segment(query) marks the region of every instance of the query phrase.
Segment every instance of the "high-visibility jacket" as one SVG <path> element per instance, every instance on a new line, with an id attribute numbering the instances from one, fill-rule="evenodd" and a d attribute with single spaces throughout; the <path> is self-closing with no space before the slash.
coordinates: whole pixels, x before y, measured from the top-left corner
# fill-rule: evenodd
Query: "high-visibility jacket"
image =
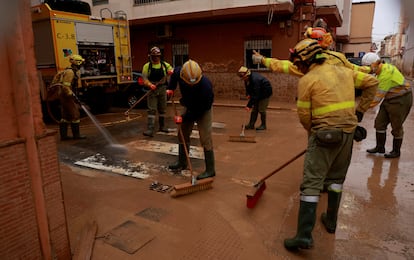
<path id="1" fill-rule="evenodd" d="M 288 60 L 281 60 L 274 58 L 267 58 L 265 57 L 262 62 L 265 66 L 273 71 L 292 75 L 301 77 L 303 74 L 293 63 Z M 370 72 L 370 66 L 360 66 L 350 63 L 342 53 L 328 50 L 324 50 L 323 53 L 327 63 L 334 65 L 338 65 L 347 67 L 354 70 L 363 72 L 368 73 Z"/>
<path id="2" fill-rule="evenodd" d="M 371 85 L 378 84 L 376 78 L 364 71 L 370 71 L 370 66 L 355 66 L 351 62 L 346 63 L 347 59 L 345 57 L 342 53 L 325 50 L 323 55 L 326 59 L 324 63 L 327 64 L 336 65 L 341 68 L 345 67 L 351 69 L 355 71 L 355 77 L 354 88 L 360 88 L 366 84 Z M 292 75 L 301 77 L 304 75 L 293 63 L 288 60 L 279 60 L 275 58 L 264 58 L 263 63 L 264 65 L 273 71 Z M 363 113 L 369 108 L 371 96 L 375 91 L 373 88 L 368 91 L 364 91 L 362 95 L 361 100 L 356 110 L 357 110 Z"/>
<path id="3" fill-rule="evenodd" d="M 411 91 L 411 87 L 409 83 L 405 79 L 401 73 L 394 65 L 385 63 L 380 63 L 377 73 L 377 78 L 379 82 L 378 88 L 374 99 L 370 106 L 373 107 L 377 105 L 384 99 L 388 99 L 403 95 Z"/>
<path id="4" fill-rule="evenodd" d="M 297 109 L 300 121 L 304 128 L 310 132 L 323 128 L 341 128 L 344 132 L 351 133 L 355 128 L 357 124 L 357 119 L 355 115 L 355 87 L 363 90 L 359 108 L 361 112 L 365 112 L 374 98 L 378 84 L 378 80 L 374 76 L 365 77 L 367 74 L 346 68 L 342 66 L 331 65 L 325 61 L 323 64 L 312 64 L 309 71 L 299 80 L 298 87 L 298 92 Z"/>

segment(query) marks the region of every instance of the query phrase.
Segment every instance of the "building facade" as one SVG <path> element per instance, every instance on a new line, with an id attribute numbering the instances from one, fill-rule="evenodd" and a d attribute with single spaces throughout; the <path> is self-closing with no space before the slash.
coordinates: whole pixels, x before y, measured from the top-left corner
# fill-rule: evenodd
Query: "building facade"
<path id="1" fill-rule="evenodd" d="M 179 66 L 190 57 L 200 63 L 204 72 L 214 83 L 216 98 L 245 98 L 244 86 L 236 74 L 239 67 L 243 65 L 260 72 L 271 80 L 274 90 L 273 100 L 294 102 L 296 95 L 296 78 L 286 75 L 271 73 L 263 67 L 252 64 L 251 55 L 253 50 L 260 51 L 263 55 L 285 59 L 289 58 L 289 50 L 301 39 L 307 27 L 312 25 L 317 18 L 322 18 L 327 21 L 335 37 L 335 28 L 341 26 L 343 21 L 343 4 L 351 0 L 332 0 L 328 1 L 298 0 L 293 1 L 289 0 L 272 1 L 264 0 L 249 1 L 245 0 L 234 1 L 220 0 L 199 1 L 195 0 L 158 1 L 154 0 L 137 0 L 131 1 L 109 0 L 105 1 L 89 0 L 92 8 L 92 14 L 97 16 L 116 15 L 116 10 L 123 10 L 130 21 L 132 60 L 134 70 L 140 71 L 144 63 L 148 62 L 148 51 L 150 47 L 156 45 L 161 48 L 164 60 L 175 66 Z"/>

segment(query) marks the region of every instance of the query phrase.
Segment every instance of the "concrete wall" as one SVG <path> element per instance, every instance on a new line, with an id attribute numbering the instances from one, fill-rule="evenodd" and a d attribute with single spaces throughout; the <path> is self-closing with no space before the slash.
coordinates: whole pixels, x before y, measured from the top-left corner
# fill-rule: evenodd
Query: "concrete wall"
<path id="1" fill-rule="evenodd" d="M 40 103 L 39 86 L 35 64 L 33 44 L 33 34 L 31 25 L 30 0 L 12 1 L 3 4 L 0 13 L 0 23 L 2 27 L 0 31 L 0 76 L 2 80 L 2 86 L 0 90 L 0 107 L 1 111 L 0 124 L 3 128 L 0 132 L 0 167 L 2 171 L 0 177 L 0 207 L 1 211 L 0 220 L 0 259 L 70 259 L 71 255 L 63 200 L 58 161 L 55 131 L 48 131 L 43 123 Z"/>

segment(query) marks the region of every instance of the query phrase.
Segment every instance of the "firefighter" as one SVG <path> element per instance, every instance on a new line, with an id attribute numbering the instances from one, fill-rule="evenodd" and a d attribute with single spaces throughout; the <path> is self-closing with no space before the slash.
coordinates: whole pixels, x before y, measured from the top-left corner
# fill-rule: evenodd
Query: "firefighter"
<path id="1" fill-rule="evenodd" d="M 246 93 L 249 99 L 245 109 L 250 113 L 250 119 L 249 123 L 245 127 L 245 129 L 254 129 L 257 118 L 259 113 L 261 118 L 261 125 L 255 129 L 258 130 L 266 130 L 266 111 L 269 104 L 270 97 L 272 94 L 272 87 L 270 81 L 260 74 L 255 72 L 251 72 L 247 67 L 241 66 L 237 73 L 240 78 L 244 81 Z"/>
<path id="2" fill-rule="evenodd" d="M 181 95 L 180 104 L 184 107 L 184 111 L 181 116 L 177 114 L 175 118 L 175 122 L 180 125 L 179 130 L 183 134 L 185 142 L 179 137 L 182 135 L 178 133 L 179 148 L 178 161 L 174 164 L 170 165 L 169 169 L 176 171 L 188 168 L 184 146 L 184 142 L 188 152 L 190 145 L 190 137 L 194 124 L 197 123 L 200 138 L 200 142 L 204 150 L 205 164 L 205 171 L 196 177 L 202 179 L 215 176 L 215 163 L 212 138 L 212 106 L 214 98 L 213 86 L 211 82 L 206 76 L 202 75 L 202 70 L 198 63 L 190 59 L 184 63 L 182 67 L 176 67 L 171 76 L 167 92 L 168 96 L 172 96 L 178 84 L 180 88 Z"/>
<path id="3" fill-rule="evenodd" d="M 378 89 L 374 100 L 371 104 L 371 108 L 377 105 L 383 100 L 375 120 L 374 126 L 376 130 L 376 147 L 367 150 L 368 153 L 383 153 L 385 158 L 395 158 L 400 157 L 400 149 L 402 145 L 404 132 L 403 129 L 403 124 L 407 117 L 412 107 L 413 100 L 411 87 L 399 70 L 393 64 L 382 63 L 379 56 L 374 53 L 366 53 L 362 59 L 362 64 L 370 67 L 372 71 L 377 77 L 379 81 Z M 388 124 L 391 124 L 392 129 L 391 133 L 393 136 L 393 150 L 389 153 L 385 153 L 386 132 Z"/>
<path id="4" fill-rule="evenodd" d="M 69 59 L 71 66 L 65 69 L 65 72 L 62 79 L 62 90 L 59 98 L 61 106 L 61 119 L 59 125 L 60 132 L 60 136 L 61 140 L 66 140 L 70 139 L 68 136 L 68 126 L 70 123 L 73 136 L 73 139 L 83 139 L 87 137 L 80 135 L 80 113 L 78 105 L 79 101 L 73 91 L 77 89 L 80 84 L 80 72 L 79 70 L 81 65 L 85 60 L 79 55 L 74 54 L 69 57 Z"/>
<path id="5" fill-rule="evenodd" d="M 168 132 L 168 129 L 165 128 L 165 118 L 167 103 L 166 93 L 167 81 L 167 77 L 171 74 L 173 69 L 171 65 L 166 62 L 161 60 L 161 52 L 159 47 L 155 46 L 150 49 L 149 57 L 149 61 L 144 65 L 142 69 L 142 73 L 144 80 L 144 84 L 149 88 L 151 92 L 147 97 L 148 115 L 148 125 L 147 130 L 143 132 L 143 135 L 153 137 L 155 129 L 155 122 L 157 111 L 159 118 L 159 131 L 164 132 Z"/>
<path id="6" fill-rule="evenodd" d="M 357 126 L 357 118 L 355 114 L 355 106 L 354 83 L 362 73 L 340 66 L 336 66 L 329 64 L 321 46 L 314 39 L 303 39 L 291 51 L 290 61 L 305 75 L 299 80 L 298 90 L 297 110 L 300 122 L 308 133 L 308 145 L 305 157 L 303 178 L 300 188 L 300 202 L 296 237 L 284 240 L 284 245 L 287 250 L 307 249 L 313 246 L 312 232 L 316 218 L 316 210 L 325 179 L 329 178 L 332 182 L 328 188 L 328 204 L 326 212 L 322 214 L 321 219 L 328 233 L 335 233 L 343 185 L 351 159 L 354 136 L 354 132 Z M 360 100 L 363 104 L 362 111 L 366 110 L 373 99 L 378 82 L 372 75 L 360 86 L 363 91 L 367 91 L 371 94 Z"/>

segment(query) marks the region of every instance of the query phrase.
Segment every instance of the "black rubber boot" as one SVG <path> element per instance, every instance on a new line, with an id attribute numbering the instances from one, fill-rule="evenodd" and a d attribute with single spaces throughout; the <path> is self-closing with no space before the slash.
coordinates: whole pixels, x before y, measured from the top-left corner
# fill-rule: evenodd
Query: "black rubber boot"
<path id="1" fill-rule="evenodd" d="M 321 220 L 326 229 L 328 233 L 335 233 L 336 229 L 337 220 L 338 212 L 342 194 L 342 191 L 337 191 L 329 190 L 328 188 L 328 204 L 326 213 L 322 213 L 321 218 Z"/>
<path id="2" fill-rule="evenodd" d="M 80 127 L 79 123 L 71 123 L 71 128 L 73 136 L 73 139 L 84 139 L 87 137 L 82 135 L 80 133 Z"/>
<path id="3" fill-rule="evenodd" d="M 68 131 L 68 123 L 64 122 L 60 122 L 59 125 L 60 140 L 63 140 L 61 141 L 72 139 L 67 136 Z"/>
<path id="4" fill-rule="evenodd" d="M 266 112 L 262 112 L 260 113 L 261 119 L 261 125 L 255 129 L 258 130 L 266 130 Z"/>
<path id="5" fill-rule="evenodd" d="M 255 128 L 255 124 L 257 120 L 258 115 L 258 111 L 252 111 L 250 115 L 250 119 L 248 124 L 246 126 L 245 124 L 245 129 L 250 130 L 248 129 L 253 129 Z"/>
<path id="6" fill-rule="evenodd" d="M 148 123 L 147 130 L 143 132 L 143 135 L 146 136 L 153 137 L 154 135 L 155 122 L 155 118 L 153 117 L 148 117 Z"/>
<path id="7" fill-rule="evenodd" d="M 298 220 L 298 224 L 296 236 L 290 239 L 284 239 L 284 245 L 287 250 L 309 249 L 313 247 L 312 229 L 314 228 L 316 217 L 317 202 L 308 202 L 300 200 L 300 206 Z"/>
<path id="8" fill-rule="evenodd" d="M 215 175 L 215 168 L 214 151 L 212 150 L 210 151 L 204 151 L 205 160 L 205 164 L 206 170 L 201 174 L 197 176 L 197 180 L 216 176 Z"/>
<path id="9" fill-rule="evenodd" d="M 403 139 L 398 139 L 394 138 L 393 141 L 393 150 L 391 152 L 384 155 L 385 158 L 396 158 L 400 157 L 400 150 L 402 143 Z"/>
<path id="10" fill-rule="evenodd" d="M 165 118 L 164 116 L 160 116 L 159 119 L 159 131 L 162 132 L 167 133 L 169 132 L 167 128 L 165 128 Z"/>
<path id="11" fill-rule="evenodd" d="M 386 137 L 386 133 L 382 133 L 376 132 L 376 147 L 371 149 L 369 149 L 365 150 L 369 153 L 385 153 L 385 147 Z"/>
<path id="12" fill-rule="evenodd" d="M 178 161 L 177 162 L 173 164 L 168 166 L 169 169 L 173 171 L 180 171 L 186 169 L 187 169 L 187 161 L 185 152 L 183 144 L 179 144 L 178 159 Z"/>

